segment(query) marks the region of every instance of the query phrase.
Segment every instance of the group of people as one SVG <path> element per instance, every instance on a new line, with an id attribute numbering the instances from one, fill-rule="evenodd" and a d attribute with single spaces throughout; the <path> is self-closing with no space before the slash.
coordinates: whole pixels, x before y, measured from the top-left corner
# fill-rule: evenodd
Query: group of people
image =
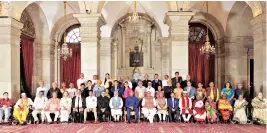
<path id="1" fill-rule="evenodd" d="M 170 79 L 168 75 L 165 75 L 165 79 L 162 81 L 158 78 L 158 74 L 154 74 L 154 80 L 149 80 L 147 73 L 144 77 L 144 80 L 134 79 L 130 81 L 128 76 L 123 82 L 119 79 L 112 81 L 109 74 L 107 73 L 102 83 L 95 74 L 92 80 L 86 80 L 82 73 L 77 81 L 77 90 L 71 82 L 68 89 L 65 83 L 61 83 L 61 89 L 58 88 L 56 82 L 52 83 L 52 89 L 47 89 L 44 85 L 44 81 L 40 81 L 39 86 L 36 91 L 36 95 L 34 102 L 23 93 L 21 94 L 21 98 L 17 101 L 15 105 L 12 99 L 7 97 L 9 93 L 5 92 L 2 99 L 0 99 L 0 122 L 7 122 L 13 107 L 13 117 L 21 124 L 25 124 L 29 113 L 29 107 L 32 111 L 31 114 L 35 123 L 44 123 L 45 119 L 49 123 L 58 122 L 65 123 L 69 121 L 69 117 L 71 113 L 83 118 L 83 122 L 86 123 L 88 118 L 87 113 L 92 112 L 94 117 L 95 122 L 108 120 L 110 115 L 115 122 L 124 120 L 131 124 L 131 119 L 134 115 L 134 123 L 138 123 L 140 117 L 152 123 L 155 121 L 155 116 L 158 116 L 160 122 L 165 122 L 167 117 L 172 121 L 179 121 L 190 122 L 191 119 L 201 123 L 205 122 L 212 123 L 217 122 L 220 116 L 225 123 L 231 118 L 234 123 L 247 124 L 247 113 L 248 97 L 247 90 L 243 88 L 241 83 L 235 90 L 231 85 L 230 82 L 226 82 L 224 88 L 220 89 L 215 87 L 214 83 L 210 81 L 209 87 L 204 88 L 202 83 L 198 83 L 195 89 L 195 83 L 191 80 L 189 74 L 184 82 L 177 71 L 174 78 Z M 252 115 L 254 120 L 262 124 L 266 124 L 266 100 L 263 98 L 262 93 L 260 93 L 250 102 L 253 108 Z M 54 120 L 51 119 L 51 114 L 54 114 Z M 40 114 L 40 120 L 36 115 Z"/>

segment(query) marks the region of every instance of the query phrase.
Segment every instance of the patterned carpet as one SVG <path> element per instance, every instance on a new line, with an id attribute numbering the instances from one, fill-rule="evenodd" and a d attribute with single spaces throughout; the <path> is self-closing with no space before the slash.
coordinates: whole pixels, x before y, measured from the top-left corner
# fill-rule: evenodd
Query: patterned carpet
<path id="1" fill-rule="evenodd" d="M 144 122 L 137 124 L 116 123 L 108 122 L 110 123 L 88 124 L 68 124 L 38 125 L 17 126 L 7 125 L 0 125 L 0 133 L 266 133 L 266 126 L 250 125 L 238 125 L 230 124 L 232 125 L 224 124 L 195 124 L 173 123 L 159 123 L 149 124 Z"/>

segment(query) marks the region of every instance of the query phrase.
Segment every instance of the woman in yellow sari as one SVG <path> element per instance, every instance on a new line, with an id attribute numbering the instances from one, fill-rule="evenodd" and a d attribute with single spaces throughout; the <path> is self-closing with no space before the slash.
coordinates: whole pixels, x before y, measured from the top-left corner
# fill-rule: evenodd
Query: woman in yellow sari
<path id="1" fill-rule="evenodd" d="M 33 106 L 33 101 L 29 98 L 27 97 L 25 93 L 22 93 L 21 95 L 21 99 L 19 99 L 15 105 L 13 113 L 14 118 L 21 124 L 26 124 L 26 119 L 28 115 L 29 111 L 29 106 Z"/>
<path id="2" fill-rule="evenodd" d="M 226 95 L 222 94 L 222 99 L 220 99 L 218 104 L 218 108 L 220 111 L 222 115 L 224 122 L 225 123 L 227 123 L 228 119 L 229 120 L 231 112 L 232 112 L 232 107 L 230 102 L 226 99 Z"/>

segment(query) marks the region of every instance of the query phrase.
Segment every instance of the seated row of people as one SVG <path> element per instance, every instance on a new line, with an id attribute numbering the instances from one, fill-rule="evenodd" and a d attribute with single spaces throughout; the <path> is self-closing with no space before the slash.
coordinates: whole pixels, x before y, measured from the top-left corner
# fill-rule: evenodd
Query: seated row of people
<path id="1" fill-rule="evenodd" d="M 153 97 L 155 96 L 154 92 L 148 89 L 144 90 L 136 90 L 134 97 L 134 92 L 129 88 L 127 88 L 127 83 L 125 83 L 126 89 L 122 97 L 119 96 L 119 90 L 114 90 L 114 96 L 110 100 L 104 91 L 100 91 L 100 96 L 96 97 L 91 89 L 89 92 L 88 97 L 84 98 L 81 90 L 77 90 L 76 95 L 71 99 L 67 91 L 63 92 L 63 97 L 60 99 L 57 98 L 57 93 L 53 91 L 52 96 L 49 100 L 44 96 L 44 91 L 39 91 L 39 96 L 35 98 L 34 102 L 23 93 L 21 95 L 21 99 L 19 99 L 14 107 L 13 115 L 21 124 L 25 123 L 29 111 L 28 109 L 31 105 L 33 110 L 32 115 L 36 124 L 39 122 L 37 115 L 39 112 L 41 115 L 41 121 L 43 124 L 45 117 L 50 124 L 52 122 L 50 114 L 55 114 L 54 121 L 57 121 L 57 118 L 60 117 L 60 122 L 67 122 L 71 112 L 82 112 L 84 116 L 84 120 L 86 123 L 87 112 L 94 112 L 95 121 L 97 121 L 99 116 L 103 116 L 99 119 L 105 119 L 110 114 L 109 110 L 111 110 L 111 115 L 117 122 L 123 114 L 122 110 L 123 104 L 126 108 L 128 122 L 130 122 L 130 112 L 134 111 L 138 121 L 139 106 L 143 115 L 152 123 L 155 115 L 158 114 L 160 121 L 165 121 L 168 114 L 171 120 L 175 117 L 175 121 L 181 116 L 185 122 L 189 121 L 191 116 L 193 115 L 195 120 L 203 123 L 207 117 L 208 122 L 215 122 L 217 119 L 217 114 L 221 113 L 224 121 L 229 120 L 230 115 L 233 114 L 234 116 L 233 120 L 241 123 L 246 123 L 247 119 L 246 113 L 244 113 L 244 107 L 248 104 L 241 94 L 234 104 L 234 113 L 231 103 L 231 99 L 227 99 L 227 92 L 222 93 L 222 98 L 218 102 L 218 112 L 214 101 L 214 97 L 209 96 L 205 103 L 200 95 L 196 95 L 196 100 L 193 99 L 188 91 L 184 91 L 181 99 L 177 99 L 173 91 L 168 99 L 164 97 L 164 91 L 159 90 L 156 95 L 156 99 Z M 253 119 L 257 119 L 263 123 L 265 122 L 266 108 L 266 101 L 262 98 L 262 94 L 260 92 L 257 97 L 252 100 L 252 105 L 254 108 L 253 115 Z M 0 103 L 2 112 L 3 108 L 12 102 L 2 104 L 3 99 L 7 101 L 7 93 L 5 93 L 3 98 Z M 11 108 L 10 104 L 8 108 Z"/>

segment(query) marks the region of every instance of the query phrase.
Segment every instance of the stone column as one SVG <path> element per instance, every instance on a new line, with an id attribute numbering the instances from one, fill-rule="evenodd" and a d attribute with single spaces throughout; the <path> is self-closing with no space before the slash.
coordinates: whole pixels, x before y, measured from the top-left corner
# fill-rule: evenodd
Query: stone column
<path id="1" fill-rule="evenodd" d="M 42 80 L 44 81 L 46 87 L 50 88 L 52 83 L 54 79 L 54 48 L 55 50 L 54 42 L 48 42 L 51 40 L 45 40 L 40 38 L 36 38 L 33 45 L 34 47 L 34 60 L 33 77 L 32 82 L 33 80 L 32 87 L 32 95 L 34 95 L 36 94 L 36 90 L 39 86 L 39 81 Z"/>
<path id="2" fill-rule="evenodd" d="M 161 65 L 162 71 L 161 69 L 162 73 L 162 79 L 164 79 L 164 75 L 166 74 L 170 75 L 171 71 L 171 60 L 170 55 L 171 57 L 169 43 L 168 37 L 163 37 L 159 39 L 161 40 L 160 41 L 162 46 L 161 47 L 161 51 L 159 52 L 163 53 L 161 55 L 162 64 Z"/>
<path id="3" fill-rule="evenodd" d="M 184 80 L 186 76 L 189 72 L 188 59 L 188 43 L 189 27 L 189 23 L 188 23 L 191 18 L 195 13 L 193 12 L 168 12 L 165 14 L 164 23 L 167 24 L 169 27 L 169 34 L 171 58 L 171 73 L 173 77 L 176 71 L 180 72 L 180 74 Z"/>
<path id="4" fill-rule="evenodd" d="M 247 87 L 247 82 L 249 74 L 248 73 L 248 52 L 249 46 L 252 46 L 252 39 L 251 37 L 243 36 L 240 36 L 236 37 L 225 37 L 224 42 L 225 47 L 224 48 L 224 57 L 225 63 L 219 64 L 220 66 L 223 65 L 224 65 L 225 69 L 225 82 L 228 81 L 230 81 L 234 89 L 235 88 L 236 88 L 239 83 L 242 83 L 244 87 L 248 88 Z"/>
<path id="5" fill-rule="evenodd" d="M 221 88 L 222 88 L 225 82 L 225 54 L 224 38 L 222 38 L 217 40 L 216 41 L 215 45 L 216 50 L 215 59 L 215 80 L 214 82 L 216 87 Z"/>
<path id="6" fill-rule="evenodd" d="M 254 48 L 254 96 L 256 96 L 258 92 L 263 92 L 263 94 L 266 98 L 267 81 L 266 74 L 267 76 L 266 67 L 266 55 L 267 57 L 266 50 L 266 14 L 264 13 L 257 16 L 251 20 L 252 30 L 253 30 Z"/>
<path id="7" fill-rule="evenodd" d="M 112 38 L 108 37 L 104 38 L 101 38 L 100 45 L 100 73 L 99 77 L 102 79 L 106 78 L 105 77 L 106 72 L 107 73 L 111 74 L 111 44 Z"/>
<path id="8" fill-rule="evenodd" d="M 112 64 L 111 77 L 112 79 L 116 79 L 118 75 L 117 74 L 117 70 L 119 65 L 118 64 L 118 60 L 120 59 L 117 59 L 121 56 L 118 56 L 118 43 L 120 43 L 116 40 L 113 40 L 112 45 Z"/>
<path id="9" fill-rule="evenodd" d="M 17 100 L 20 96 L 20 40 L 21 30 L 23 26 L 23 24 L 12 18 L 0 18 L 0 35 L 1 33 L 0 40 L 0 74 L 0 94 L 3 94 L 3 92 L 8 92 L 10 97 L 14 98 L 14 100 Z"/>
<path id="10" fill-rule="evenodd" d="M 74 17 L 77 18 L 81 25 L 80 29 L 81 43 L 81 72 L 85 74 L 85 78 L 92 79 L 92 76 L 95 74 L 99 75 L 100 73 L 100 27 L 105 24 L 106 24 L 106 22 L 103 17 L 102 14 L 96 13 L 92 13 L 94 14 L 74 14 Z"/>

